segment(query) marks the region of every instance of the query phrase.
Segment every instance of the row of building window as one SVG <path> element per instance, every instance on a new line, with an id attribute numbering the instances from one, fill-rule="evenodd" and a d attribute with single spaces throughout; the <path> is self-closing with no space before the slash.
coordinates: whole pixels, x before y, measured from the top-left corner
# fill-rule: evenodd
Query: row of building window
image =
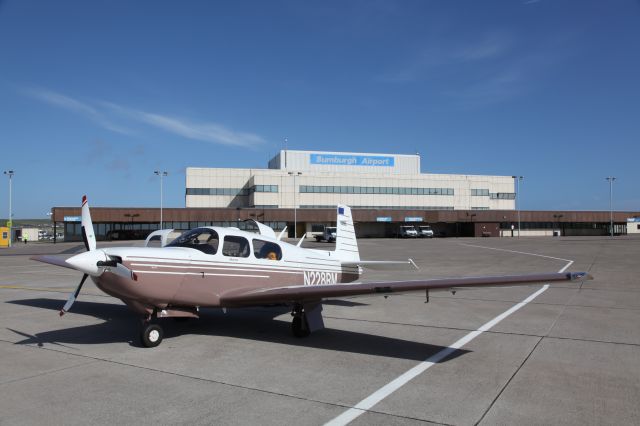
<path id="1" fill-rule="evenodd" d="M 454 210 L 454 207 L 450 206 L 386 206 L 388 205 L 380 206 L 351 205 L 350 208 L 357 209 L 375 209 L 398 210 Z M 299 208 L 322 209 L 335 209 L 336 205 L 300 205 Z"/>
<path id="2" fill-rule="evenodd" d="M 454 188 L 423 188 L 401 187 L 372 187 L 350 186 L 322 186 L 300 185 L 300 193 L 328 193 L 351 194 L 383 194 L 406 195 L 437 195 L 454 196 Z M 211 195 L 234 196 L 247 196 L 255 192 L 264 193 L 276 193 L 280 191 L 278 185 L 255 185 L 249 188 L 186 188 L 186 195 Z M 512 200 L 516 198 L 516 193 L 489 193 L 489 189 L 471 189 L 471 196 L 488 196 L 492 199 L 501 199 Z"/>
<path id="3" fill-rule="evenodd" d="M 521 222 L 520 227 L 523 229 L 530 229 L 534 230 L 539 229 L 603 229 L 605 230 L 610 229 L 610 224 L 606 222 Z M 516 230 L 518 226 L 517 220 L 513 222 L 504 222 L 500 223 L 500 229 L 511 229 L 512 224 Z M 623 224 L 613 224 L 617 227 Z"/>
<path id="4" fill-rule="evenodd" d="M 186 195 L 212 195 L 235 196 L 247 196 L 255 192 L 267 192 L 278 193 L 278 185 L 255 185 L 249 188 L 186 188 Z"/>
<path id="5" fill-rule="evenodd" d="M 514 193 L 490 193 L 490 199 L 500 199 L 513 200 L 516 198 L 516 194 Z"/>
<path id="6" fill-rule="evenodd" d="M 186 195 L 214 195 L 237 196 L 245 196 L 249 195 L 249 189 L 241 188 L 186 188 Z"/>
<path id="7" fill-rule="evenodd" d="M 445 195 L 450 196 L 454 195 L 454 188 L 423 188 L 401 187 L 372 187 L 350 186 L 326 186 L 300 185 L 300 193 L 329 193 L 352 194 L 386 194 L 409 195 Z"/>

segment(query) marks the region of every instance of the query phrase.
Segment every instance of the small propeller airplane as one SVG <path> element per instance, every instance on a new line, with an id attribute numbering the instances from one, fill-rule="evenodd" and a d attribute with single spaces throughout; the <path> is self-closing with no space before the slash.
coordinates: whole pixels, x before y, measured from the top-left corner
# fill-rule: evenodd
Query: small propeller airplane
<path id="1" fill-rule="evenodd" d="M 162 342 L 164 331 L 156 319 L 169 317 L 198 318 L 200 308 L 212 307 L 229 308 L 282 304 L 292 307 L 292 329 L 293 336 L 304 337 L 324 327 L 321 311 L 323 299 L 370 294 L 386 294 L 396 292 L 454 290 L 466 287 L 494 287 L 580 281 L 593 278 L 585 272 L 549 273 L 526 275 L 472 277 L 402 281 L 356 283 L 366 267 L 378 268 L 416 265 L 411 261 L 362 261 L 360 257 L 350 207 L 343 205 L 337 206 L 336 246 L 333 251 L 301 248 L 303 237 L 296 245 L 281 241 L 284 231 L 277 237 L 271 228 L 254 220 L 258 233 L 244 231 L 233 227 L 200 227 L 185 232 L 171 242 L 161 247 L 111 247 L 98 249 L 86 196 L 82 197 L 81 227 L 83 240 L 87 251 L 64 260 L 54 256 L 35 256 L 30 259 L 80 271 L 84 274 L 78 286 L 61 309 L 60 316 L 70 310 L 88 276 L 104 292 L 121 300 L 142 318 L 141 341 L 145 347 L 155 347 Z M 172 230 L 154 231 L 166 243 L 167 236 Z"/>

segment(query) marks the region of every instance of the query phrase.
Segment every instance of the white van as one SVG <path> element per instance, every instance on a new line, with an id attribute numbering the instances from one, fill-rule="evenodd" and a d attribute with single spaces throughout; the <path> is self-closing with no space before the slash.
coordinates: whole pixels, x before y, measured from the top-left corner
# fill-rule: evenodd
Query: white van
<path id="1" fill-rule="evenodd" d="M 432 229 L 429 225 L 420 225 L 422 226 L 418 226 L 418 236 L 424 238 L 433 238 L 434 234 L 433 230 Z"/>

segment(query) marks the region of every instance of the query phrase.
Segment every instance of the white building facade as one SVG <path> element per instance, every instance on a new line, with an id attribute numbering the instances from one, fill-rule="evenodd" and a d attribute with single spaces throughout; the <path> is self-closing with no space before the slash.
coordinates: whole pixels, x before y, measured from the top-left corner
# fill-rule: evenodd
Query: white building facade
<path id="1" fill-rule="evenodd" d="M 334 208 L 339 202 L 355 208 L 413 209 L 428 210 L 515 210 L 515 182 L 513 176 L 493 176 L 420 173 L 420 155 L 282 150 L 269 162 L 268 169 L 212 168 L 187 167 L 186 172 L 186 207 L 205 208 L 219 207 L 292 208 Z"/>

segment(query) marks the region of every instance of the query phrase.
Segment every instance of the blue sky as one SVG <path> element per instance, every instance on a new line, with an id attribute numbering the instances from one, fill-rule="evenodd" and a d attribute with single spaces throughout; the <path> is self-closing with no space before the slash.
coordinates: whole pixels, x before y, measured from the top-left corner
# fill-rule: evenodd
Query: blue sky
<path id="1" fill-rule="evenodd" d="M 2 170 L 14 169 L 14 218 L 43 218 L 52 206 L 76 206 L 85 192 L 94 206 L 158 206 L 159 182 L 153 171 L 166 169 L 165 206 L 184 207 L 185 166 L 263 168 L 287 137 L 289 149 L 328 150 L 422 154 L 422 172 L 526 176 L 521 191 L 522 209 L 608 210 L 609 198 L 606 176 L 615 175 L 614 208 L 639 211 L 640 103 L 640 2 L 632 0 L 592 1 L 533 0 L 491 1 L 191 1 L 0 1 L 0 137 Z M 0 183 L 0 218 L 8 214 L 8 181 Z"/>

